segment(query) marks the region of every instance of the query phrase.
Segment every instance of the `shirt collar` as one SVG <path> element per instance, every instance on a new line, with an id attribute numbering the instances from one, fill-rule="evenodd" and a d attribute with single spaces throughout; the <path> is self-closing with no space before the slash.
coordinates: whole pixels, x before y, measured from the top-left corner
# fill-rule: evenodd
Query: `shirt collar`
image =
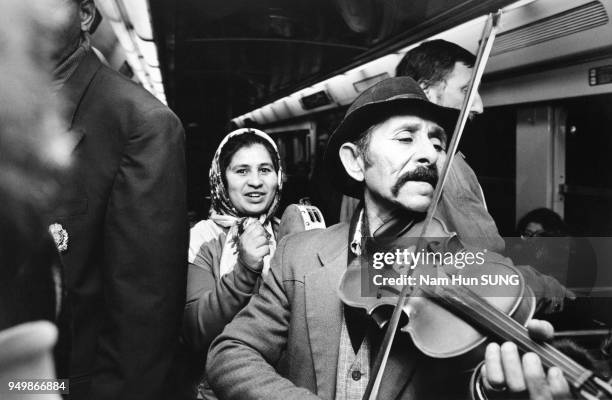
<path id="1" fill-rule="evenodd" d="M 61 63 L 57 66 L 53 72 L 53 87 L 58 90 L 60 89 L 76 70 L 78 66 L 87 53 L 91 46 L 90 43 L 89 37 L 86 33 L 81 39 L 79 45 L 75 51 L 71 54 Z"/>
<path id="2" fill-rule="evenodd" d="M 364 225 L 363 221 L 364 217 L 364 207 L 360 207 L 358 213 L 357 221 L 354 226 L 354 230 L 352 232 L 352 239 L 349 247 L 351 252 L 356 256 L 361 256 L 361 250 L 363 235 L 363 229 Z"/>

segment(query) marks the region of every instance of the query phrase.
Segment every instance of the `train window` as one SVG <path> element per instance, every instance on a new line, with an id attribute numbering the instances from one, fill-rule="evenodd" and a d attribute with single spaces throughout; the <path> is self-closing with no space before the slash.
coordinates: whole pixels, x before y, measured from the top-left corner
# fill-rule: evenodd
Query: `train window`
<path id="1" fill-rule="evenodd" d="M 566 184 L 562 189 L 565 200 L 565 220 L 573 231 L 584 236 L 612 236 L 612 169 L 610 165 L 610 155 L 612 151 L 612 94 L 584 97 L 567 100 L 562 103 L 567 112 L 566 139 Z"/>
<path id="2" fill-rule="evenodd" d="M 308 177 L 310 170 L 310 144 L 308 136 L 309 130 L 298 130 L 296 131 L 284 132 L 273 135 L 279 148 L 279 152 L 284 164 L 285 172 L 289 177 L 296 176 L 303 176 Z"/>
<path id="3" fill-rule="evenodd" d="M 279 130 L 272 135 L 278 147 L 286 178 L 284 185 L 280 210 L 284 209 L 288 204 L 295 203 L 301 198 L 309 196 L 309 182 L 312 172 L 313 164 L 311 148 L 311 131 L 308 129 L 295 129 L 291 130 Z"/>

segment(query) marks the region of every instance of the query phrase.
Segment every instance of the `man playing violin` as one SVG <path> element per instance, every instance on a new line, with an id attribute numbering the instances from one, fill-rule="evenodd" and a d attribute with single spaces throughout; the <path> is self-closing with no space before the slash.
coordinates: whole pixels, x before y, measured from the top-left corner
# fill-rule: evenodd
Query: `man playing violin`
<path id="1" fill-rule="evenodd" d="M 337 399 L 360 400 L 371 377 L 370 368 L 382 341 L 383 331 L 362 311 L 342 304 L 338 292 L 340 280 L 347 267 L 361 252 L 361 238 L 374 234 L 401 213 L 407 224 L 422 219 L 431 202 L 446 144 L 458 115 L 457 111 L 431 103 L 416 82 L 403 76 L 379 82 L 359 95 L 330 139 L 325 157 L 326 166 L 337 186 L 347 195 L 363 194 L 363 206 L 356 211 L 350 224 L 339 224 L 324 230 L 312 230 L 285 237 L 279 243 L 270 270 L 259 292 L 212 344 L 208 355 L 207 374 L 212 388 L 220 399 Z M 484 367 L 475 371 L 448 359 L 432 359 L 419 352 L 408 335 L 398 333 L 391 349 L 377 399 L 414 399 L 467 398 L 471 388 L 476 396 L 494 397 L 501 393 L 525 392 L 522 397 L 547 399 L 568 396 L 568 384 L 556 368 L 551 368 L 546 375 L 538 357 L 530 353 L 520 358 L 516 346 L 511 342 L 487 347 Z M 552 337 L 552 327 L 546 322 L 532 321 L 529 326 L 530 333 L 541 338 Z"/>

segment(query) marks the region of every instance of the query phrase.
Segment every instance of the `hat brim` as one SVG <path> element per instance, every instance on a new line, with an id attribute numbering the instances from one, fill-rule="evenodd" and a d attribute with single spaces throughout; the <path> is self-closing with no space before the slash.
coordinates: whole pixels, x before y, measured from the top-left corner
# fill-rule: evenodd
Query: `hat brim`
<path id="1" fill-rule="evenodd" d="M 345 142 L 354 142 L 360 134 L 374 124 L 380 122 L 381 115 L 414 115 L 435 122 L 445 130 L 449 143 L 459 115 L 459 110 L 443 107 L 415 96 L 407 95 L 405 96 L 398 96 L 385 101 L 367 104 L 355 110 L 345 117 L 329 139 L 324 158 L 325 164 L 333 182 L 343 194 L 360 199 L 363 194 L 362 184 L 348 175 L 339 157 L 339 149 Z"/>

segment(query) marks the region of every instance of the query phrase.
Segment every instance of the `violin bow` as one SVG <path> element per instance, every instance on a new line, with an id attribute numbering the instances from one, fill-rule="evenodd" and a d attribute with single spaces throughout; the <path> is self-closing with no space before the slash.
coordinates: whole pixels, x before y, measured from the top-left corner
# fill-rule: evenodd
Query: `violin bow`
<path id="1" fill-rule="evenodd" d="M 496 12 L 489 14 L 484 27 L 477 56 L 468 88 L 468 92 L 464 99 L 447 153 L 447 157 L 444 163 L 441 175 L 435 188 L 432 198 L 432 202 L 428 210 L 417 244 L 417 249 L 425 249 L 425 235 L 436 211 L 438 203 L 441 197 L 443 188 L 456 152 L 466 123 L 476 96 L 479 85 L 486 66 L 487 61 L 492 48 L 501 17 L 501 9 Z M 390 351 L 400 319 L 401 313 L 410 288 L 409 285 L 404 285 L 401 291 L 386 330 L 384 338 L 372 369 L 371 377 L 364 393 L 363 400 L 376 400 Z M 414 270 L 410 269 L 408 275 Z"/>

